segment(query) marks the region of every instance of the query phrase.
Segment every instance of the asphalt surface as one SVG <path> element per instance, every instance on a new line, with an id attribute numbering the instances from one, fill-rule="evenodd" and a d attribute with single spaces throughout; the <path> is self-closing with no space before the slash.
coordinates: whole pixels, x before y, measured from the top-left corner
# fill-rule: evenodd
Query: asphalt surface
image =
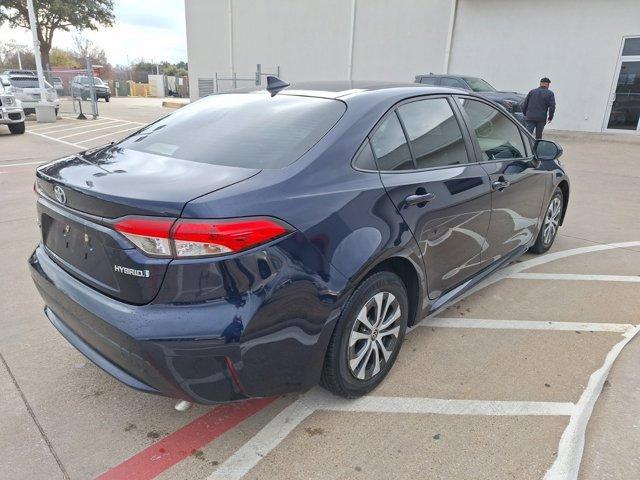
<path id="1" fill-rule="evenodd" d="M 572 188 L 568 217 L 552 250 L 544 256 L 525 255 L 475 292 L 411 330 L 390 376 L 369 396 L 355 402 L 338 399 L 317 388 L 303 394 L 216 408 L 196 406 L 181 414 L 173 409 L 174 400 L 140 393 L 124 387 L 79 354 L 51 326 L 42 313 L 42 303 L 29 277 L 26 260 L 39 239 L 32 188 L 36 164 L 121 138 L 173 110 L 162 108 L 160 99 L 114 99 L 108 104 L 101 102 L 98 120 L 77 120 L 68 104 L 63 110 L 63 119 L 51 125 L 28 121 L 26 135 L 17 136 L 0 127 L 0 306 L 0 479 L 96 478 L 230 479 L 305 478 L 330 479 L 388 478 L 401 479 L 638 479 L 640 470 L 640 383 L 637 366 L 640 361 L 640 335 L 633 338 L 640 315 L 640 137 L 550 132 L 565 148 L 563 162 L 571 176 Z"/>

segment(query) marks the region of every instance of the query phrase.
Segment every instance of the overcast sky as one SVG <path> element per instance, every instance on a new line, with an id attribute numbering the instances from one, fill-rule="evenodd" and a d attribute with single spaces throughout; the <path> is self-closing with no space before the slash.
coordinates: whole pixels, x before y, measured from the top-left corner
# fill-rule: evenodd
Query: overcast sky
<path id="1" fill-rule="evenodd" d="M 104 49 L 110 64 L 125 64 L 141 58 L 151 61 L 166 61 L 175 62 L 187 59 L 186 39 L 184 13 L 184 0 L 115 0 L 114 5 L 115 22 L 113 28 L 102 28 L 98 31 L 84 31 L 83 34 Z M 31 45 L 31 37 L 29 32 L 21 29 L 12 30 L 4 26 L 0 30 L 0 37 L 4 40 L 13 40 L 18 43 Z M 72 34 L 78 32 L 66 32 L 58 30 L 54 36 L 54 47 L 72 48 Z"/>

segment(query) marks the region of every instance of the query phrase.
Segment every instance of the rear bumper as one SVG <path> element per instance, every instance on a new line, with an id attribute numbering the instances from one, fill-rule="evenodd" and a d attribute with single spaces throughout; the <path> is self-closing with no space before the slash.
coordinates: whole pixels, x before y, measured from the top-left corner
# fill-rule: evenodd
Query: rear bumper
<path id="1" fill-rule="evenodd" d="M 185 305 L 167 304 L 130 305 L 108 297 L 76 280 L 55 263 L 40 245 L 29 259 L 32 277 L 46 305 L 45 312 L 49 320 L 66 339 L 90 360 L 117 379 L 131 387 L 146 392 L 207 404 L 273 395 L 309 388 L 318 381 L 325 351 L 337 314 L 330 309 L 317 318 L 299 318 L 279 319 L 273 308 L 279 301 L 248 293 L 240 303 L 226 300 Z M 203 325 L 208 325 L 208 332 L 203 332 Z"/>

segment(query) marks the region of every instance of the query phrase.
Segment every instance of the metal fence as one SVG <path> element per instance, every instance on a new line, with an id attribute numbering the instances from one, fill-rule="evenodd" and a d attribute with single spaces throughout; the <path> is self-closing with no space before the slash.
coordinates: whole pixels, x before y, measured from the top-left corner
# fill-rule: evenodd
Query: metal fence
<path id="1" fill-rule="evenodd" d="M 264 71 L 261 64 L 256 64 L 256 71 L 252 74 L 239 74 L 235 72 L 230 75 L 221 74 L 217 72 L 211 77 L 202 77 L 198 78 L 198 96 L 200 98 L 217 93 L 234 90 L 235 89 L 262 85 L 263 78 L 269 75 L 280 76 L 281 68 L 277 66 L 269 71 Z"/>
<path id="2" fill-rule="evenodd" d="M 77 117 L 81 115 L 91 118 L 96 118 L 99 114 L 98 99 L 95 94 L 95 87 L 89 83 L 84 85 L 78 81 L 82 77 L 94 78 L 94 73 L 92 69 L 54 69 L 43 71 L 46 80 L 50 86 L 55 90 L 59 107 L 59 115 L 66 116 L 73 116 Z"/>

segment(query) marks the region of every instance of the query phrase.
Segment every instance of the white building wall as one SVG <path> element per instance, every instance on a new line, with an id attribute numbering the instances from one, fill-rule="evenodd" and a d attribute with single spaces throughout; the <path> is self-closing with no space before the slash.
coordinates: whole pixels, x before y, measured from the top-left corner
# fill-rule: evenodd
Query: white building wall
<path id="1" fill-rule="evenodd" d="M 497 88 L 525 92 L 537 87 L 540 77 L 547 76 L 552 80 L 551 89 L 556 93 L 557 115 L 552 124 L 553 128 L 582 131 L 601 131 L 603 124 L 613 83 L 619 73 L 616 71 L 623 35 L 640 35 L 640 0 L 634 0 L 539 0 L 532 2 L 521 0 L 459 0 L 451 56 L 450 73 L 462 73 L 483 77 Z"/>
<path id="2" fill-rule="evenodd" d="M 542 76 L 549 76 L 558 101 L 557 117 L 551 126 L 558 129 L 601 131 L 608 106 L 612 85 L 617 76 L 617 64 L 623 35 L 640 35 L 640 0 L 536 0 L 458 0 L 449 67 L 449 72 L 481 76 L 501 90 L 526 92 L 535 87 Z M 279 65 L 283 79 L 292 81 L 348 79 L 352 27 L 351 16 L 353 0 L 185 0 L 189 65 L 190 91 L 193 99 L 198 98 L 197 78 L 212 78 L 215 73 L 252 76 L 259 62 L 266 72 Z M 352 78 L 358 80 L 412 81 L 417 73 L 443 73 L 448 30 L 454 0 L 356 0 L 356 13 L 354 26 Z"/>
<path id="3" fill-rule="evenodd" d="M 185 0 L 185 15 L 187 39 L 189 74 L 189 83 L 190 95 L 192 99 L 198 99 L 198 78 L 211 78 L 215 72 L 226 73 L 231 73 L 229 34 L 229 27 L 228 2 L 224 0 Z"/>
<path id="4" fill-rule="evenodd" d="M 414 81 L 416 74 L 442 71 L 449 17 L 451 9 L 449 0 L 395 0 L 391 2 L 387 0 L 357 0 L 354 45 L 353 79 L 370 80 Z"/>
<path id="5" fill-rule="evenodd" d="M 281 76 L 288 81 L 321 80 L 338 80 L 350 78 L 349 63 L 352 28 L 352 0 L 185 0 L 190 86 L 192 99 L 198 98 L 197 78 L 212 78 L 215 73 L 228 74 L 234 71 L 240 76 L 253 75 L 259 62 L 265 71 L 272 71 L 275 66 L 281 66 Z M 353 62 L 351 78 L 359 80 L 379 80 L 412 81 L 417 73 L 440 70 L 443 64 L 450 5 L 449 0 L 356 0 L 356 14 L 353 32 Z M 230 59 L 230 3 L 233 22 L 233 68 Z"/>
<path id="6" fill-rule="evenodd" d="M 264 71 L 280 65 L 282 77 L 288 80 L 333 80 L 337 78 L 346 78 L 347 70 L 350 21 L 350 0 L 324 0 L 320 1 L 300 0 L 233 0 L 235 70 L 240 74 L 255 73 L 256 64 L 262 64 Z"/>

